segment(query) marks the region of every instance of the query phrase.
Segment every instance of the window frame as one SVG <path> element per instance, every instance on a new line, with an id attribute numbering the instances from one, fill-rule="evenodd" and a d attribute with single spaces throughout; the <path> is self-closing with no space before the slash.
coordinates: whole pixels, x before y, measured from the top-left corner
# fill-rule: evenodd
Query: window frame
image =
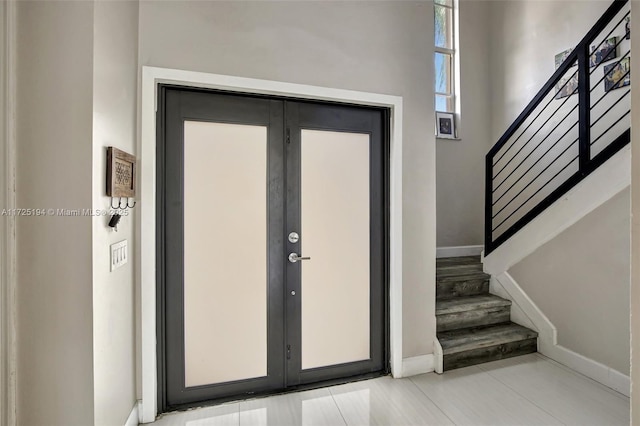
<path id="1" fill-rule="evenodd" d="M 434 72 L 435 74 L 435 58 L 437 53 L 449 55 L 451 59 L 450 68 L 450 72 L 448 77 L 449 81 L 450 92 L 440 92 L 436 90 L 436 80 L 434 75 L 434 110 L 440 112 L 446 112 L 453 113 L 458 119 L 460 110 L 459 95 L 459 53 L 458 34 L 459 18 L 458 14 L 459 0 L 450 0 L 450 3 L 433 0 L 434 22 Z M 435 37 L 436 25 L 435 27 L 436 11 L 438 6 L 451 11 L 451 39 L 452 47 L 450 48 L 436 46 Z M 447 107 L 444 111 L 437 109 L 436 100 L 439 95 L 446 98 Z M 446 21 L 444 25 L 449 25 Z"/>

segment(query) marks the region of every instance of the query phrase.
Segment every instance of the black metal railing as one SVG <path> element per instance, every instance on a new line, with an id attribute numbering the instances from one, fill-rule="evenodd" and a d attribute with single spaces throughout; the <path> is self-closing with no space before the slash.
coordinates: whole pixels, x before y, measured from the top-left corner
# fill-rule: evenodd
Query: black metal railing
<path id="1" fill-rule="evenodd" d="M 565 51 L 556 64 L 556 71 L 488 153 L 486 159 L 485 218 L 485 255 L 493 251 L 626 145 L 630 142 L 630 73 L 629 0 L 615 0 L 602 16 L 570 53 Z"/>

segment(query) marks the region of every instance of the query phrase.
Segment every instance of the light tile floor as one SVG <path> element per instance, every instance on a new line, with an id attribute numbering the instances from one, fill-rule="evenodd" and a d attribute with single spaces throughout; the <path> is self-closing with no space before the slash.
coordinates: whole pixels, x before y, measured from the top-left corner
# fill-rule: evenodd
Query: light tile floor
<path id="1" fill-rule="evenodd" d="M 443 375 L 427 374 L 404 379 L 384 377 L 314 390 L 273 396 L 166 414 L 151 424 L 156 426 L 265 425 L 277 426 L 300 425 L 469 425 L 590 425 L 629 425 L 629 398 L 538 354 L 527 355 L 447 372 Z"/>

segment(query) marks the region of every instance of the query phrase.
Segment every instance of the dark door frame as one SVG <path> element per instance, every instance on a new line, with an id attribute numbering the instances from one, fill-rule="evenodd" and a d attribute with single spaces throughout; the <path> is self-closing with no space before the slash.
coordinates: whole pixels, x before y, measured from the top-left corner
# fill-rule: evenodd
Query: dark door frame
<path id="1" fill-rule="evenodd" d="M 175 87 L 196 88 L 205 84 L 204 80 L 212 79 L 218 87 L 230 88 L 226 93 L 243 94 L 254 97 L 262 97 L 254 92 L 256 84 L 264 85 L 269 92 L 294 96 L 269 96 L 276 99 L 307 101 L 312 97 L 336 99 L 341 102 L 311 101 L 317 103 L 360 106 L 367 108 L 380 105 L 385 111 L 385 160 L 386 226 L 385 239 L 387 243 L 385 250 L 387 267 L 386 280 L 385 356 L 388 361 L 393 347 L 393 356 L 391 368 L 395 376 L 402 376 L 402 305 L 401 301 L 402 287 L 401 217 L 402 165 L 401 155 L 402 149 L 402 97 L 321 88 L 310 86 L 300 86 L 282 83 L 232 77 L 220 76 L 180 71 L 179 79 L 173 74 L 177 71 L 143 67 L 143 93 L 142 154 L 150 155 L 152 128 L 157 134 L 162 127 L 162 118 L 160 114 L 154 126 L 151 113 L 147 108 L 154 96 L 151 88 L 159 87 L 160 81 L 176 81 Z M 159 372 L 163 367 L 163 359 L 155 357 L 155 336 L 148 335 L 151 325 L 162 334 L 162 321 L 156 321 L 159 306 L 153 307 L 144 296 L 156 291 L 149 288 L 149 280 L 155 261 L 150 257 L 152 238 L 146 243 L 141 241 L 143 257 L 141 263 L 143 276 L 142 287 L 142 331 L 142 361 L 147 367 L 143 368 L 143 403 L 140 408 L 144 419 L 151 419 L 157 410 L 156 401 L 150 401 L 149 397 L 154 394 L 162 402 L 160 391 L 163 379 L 159 373 L 155 378 L 150 375 L 149 365 L 151 361 Z M 142 193 L 147 195 L 147 206 L 142 218 L 150 219 L 150 214 L 154 214 L 154 197 L 147 177 L 155 175 L 155 164 L 147 162 L 146 184 L 141 186 Z M 141 234 L 149 236 L 151 229 L 142 222 Z M 160 90 L 158 92 L 158 106 L 162 103 Z M 243 88 L 250 93 L 237 92 L 238 88 Z M 162 297 L 158 295 L 156 302 L 162 304 Z M 141 173 L 145 175 L 144 164 Z M 392 301 L 388 300 L 391 292 Z"/>

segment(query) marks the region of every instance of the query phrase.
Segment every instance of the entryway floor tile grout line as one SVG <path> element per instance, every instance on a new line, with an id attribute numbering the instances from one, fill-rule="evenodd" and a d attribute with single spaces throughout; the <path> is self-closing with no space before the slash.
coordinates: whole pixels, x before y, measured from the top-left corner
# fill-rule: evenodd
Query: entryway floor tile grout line
<path id="1" fill-rule="evenodd" d="M 417 388 L 419 392 L 423 394 L 444 416 L 454 425 L 458 425 L 446 412 L 443 408 L 442 408 L 423 391 L 420 386 L 417 385 L 411 377 L 406 378 Z M 432 372 L 433 374 L 437 374 L 438 373 Z M 432 374 L 430 373 L 425 373 L 428 374 Z"/>
<path id="2" fill-rule="evenodd" d="M 483 365 L 478 365 L 479 369 L 506 387 L 510 389 L 515 393 L 536 407 L 550 416 L 555 419 L 562 424 L 566 426 L 566 423 L 561 420 L 551 413 L 524 395 L 511 386 L 501 380 L 490 372 L 481 367 Z"/>
<path id="3" fill-rule="evenodd" d="M 343 414 L 341 409 L 335 398 L 335 396 L 332 391 L 332 387 L 329 387 L 328 389 L 331 397 L 338 410 L 339 413 L 343 420 L 345 426 L 350 426 Z"/>

